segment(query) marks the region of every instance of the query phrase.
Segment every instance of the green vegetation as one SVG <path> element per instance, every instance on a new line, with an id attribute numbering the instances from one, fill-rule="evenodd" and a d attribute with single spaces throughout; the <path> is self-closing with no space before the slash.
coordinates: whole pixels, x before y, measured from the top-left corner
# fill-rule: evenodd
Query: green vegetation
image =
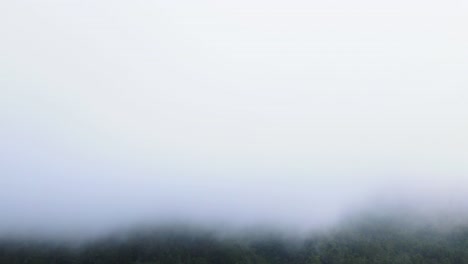
<path id="1" fill-rule="evenodd" d="M 234 236 L 221 236 L 214 232 L 189 232 L 183 229 L 159 229 L 151 231 L 143 231 L 117 235 L 74 247 L 65 244 L 12 240 L 3 240 L 0 244 L 0 263 L 10 264 L 23 263 L 35 264 L 44 263 L 76 264 L 81 263 L 99 264 L 116 263 L 147 264 L 209 264 L 213 263 L 226 264 L 252 263 L 253 264 L 282 263 L 335 264 L 341 263 L 352 264 L 378 263 L 399 264 L 414 263 L 429 264 L 468 263 L 468 228 L 437 229 L 432 227 L 411 227 L 386 221 L 368 221 L 364 223 L 356 224 L 320 235 L 315 235 L 300 241 L 291 241 L 280 236 L 266 235 L 253 238 L 234 238 Z"/>

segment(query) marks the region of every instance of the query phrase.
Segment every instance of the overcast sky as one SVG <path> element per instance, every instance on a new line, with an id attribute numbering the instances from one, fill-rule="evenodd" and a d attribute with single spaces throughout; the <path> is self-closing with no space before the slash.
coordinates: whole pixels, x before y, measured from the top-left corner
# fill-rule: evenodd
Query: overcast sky
<path id="1" fill-rule="evenodd" d="M 424 1 L 420 0 L 368 1 L 299 1 L 238 0 L 234 1 L 101 1 L 5 0 L 0 3 L 0 231 L 22 230 L 61 231 L 94 230 L 141 221 L 161 221 L 168 218 L 196 221 L 219 221 L 234 224 L 271 223 L 306 226 L 328 223 L 352 208 L 357 208 L 382 192 L 393 198 L 403 197 L 442 202 L 457 201 L 468 189 L 468 7 L 467 1 Z"/>

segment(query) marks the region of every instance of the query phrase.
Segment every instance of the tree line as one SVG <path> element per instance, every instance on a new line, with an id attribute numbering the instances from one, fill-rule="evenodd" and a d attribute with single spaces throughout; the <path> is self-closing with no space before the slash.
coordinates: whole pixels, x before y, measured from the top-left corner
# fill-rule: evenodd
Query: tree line
<path id="1" fill-rule="evenodd" d="M 136 231 L 100 239 L 77 246 L 49 241 L 37 241 L 17 239 L 4 239 L 0 241 L 0 263 L 11 264 L 112 264 L 118 263 L 141 264 L 291 264 L 377 264 L 447 264 L 451 263 L 468 264 L 468 228 L 462 227 L 441 230 L 428 226 L 410 227 L 401 224 L 382 221 L 364 221 L 358 224 L 314 235 L 295 241 L 278 236 L 268 235 L 249 238 L 222 237 L 213 232 L 199 230 L 188 232 L 174 228 Z"/>

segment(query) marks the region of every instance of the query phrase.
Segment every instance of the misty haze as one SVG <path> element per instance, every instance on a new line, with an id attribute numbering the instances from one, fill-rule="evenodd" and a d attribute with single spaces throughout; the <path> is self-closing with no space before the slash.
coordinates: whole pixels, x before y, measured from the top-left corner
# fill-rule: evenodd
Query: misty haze
<path id="1" fill-rule="evenodd" d="M 453 0 L 441 1 L 404 0 L 388 1 L 307 1 L 303 0 L 173 1 L 7 0 L 0 3 L 0 263 L 129 263 L 133 264 L 180 263 L 200 264 L 223 263 L 361 263 L 468 263 L 468 30 L 468 3 Z"/>

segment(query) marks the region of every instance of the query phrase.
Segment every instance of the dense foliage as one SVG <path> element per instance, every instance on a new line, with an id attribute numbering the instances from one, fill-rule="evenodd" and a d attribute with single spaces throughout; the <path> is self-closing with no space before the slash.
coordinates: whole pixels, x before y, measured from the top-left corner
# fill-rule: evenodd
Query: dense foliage
<path id="1" fill-rule="evenodd" d="M 468 263 L 468 228 L 454 228 L 443 230 L 430 227 L 409 227 L 405 225 L 379 222 L 367 222 L 319 235 L 315 235 L 299 242 L 272 235 L 253 238 L 242 238 L 231 236 L 220 236 L 215 232 L 190 232 L 174 229 L 164 229 L 113 236 L 76 247 L 64 244 L 15 240 L 3 240 L 0 244 L 0 263 L 10 264 L 23 263 L 37 264 L 41 263 L 48 264 L 56 263 L 65 264 L 91 263 L 96 264 L 118 263 L 149 264 L 177 263 L 197 264 L 278 263 L 336 264 L 341 263 L 357 264 L 374 263 L 403 264 L 407 263 L 442 264 L 455 263 L 459 264 Z"/>

